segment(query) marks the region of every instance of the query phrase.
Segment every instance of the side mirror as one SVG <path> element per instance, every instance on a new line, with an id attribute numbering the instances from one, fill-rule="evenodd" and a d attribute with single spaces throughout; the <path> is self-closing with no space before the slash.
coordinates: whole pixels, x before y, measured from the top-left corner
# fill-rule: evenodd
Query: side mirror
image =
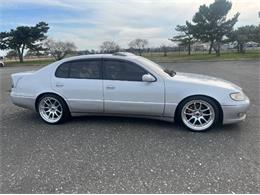
<path id="1" fill-rule="evenodd" d="M 142 77 L 142 81 L 147 82 L 152 82 L 156 81 L 155 77 L 150 74 L 144 74 Z"/>

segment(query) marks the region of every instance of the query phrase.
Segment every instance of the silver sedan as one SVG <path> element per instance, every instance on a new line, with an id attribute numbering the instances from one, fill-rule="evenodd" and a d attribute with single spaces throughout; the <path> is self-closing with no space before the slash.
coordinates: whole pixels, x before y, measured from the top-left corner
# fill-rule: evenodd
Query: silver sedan
<path id="1" fill-rule="evenodd" d="M 176 72 L 162 69 L 159 65 L 149 60 L 142 57 L 127 53 L 119 53 L 111 54 L 89 55 L 68 58 L 53 63 L 34 72 L 28 72 L 12 74 L 12 84 L 11 99 L 15 105 L 35 110 L 44 121 L 50 124 L 55 124 L 63 122 L 71 116 L 82 115 L 107 115 L 151 118 L 172 121 L 179 121 L 192 131 L 204 131 L 218 124 L 223 124 L 239 122 L 246 118 L 246 112 L 250 104 L 249 100 L 240 87 L 230 82 L 224 80 L 203 75 Z"/>

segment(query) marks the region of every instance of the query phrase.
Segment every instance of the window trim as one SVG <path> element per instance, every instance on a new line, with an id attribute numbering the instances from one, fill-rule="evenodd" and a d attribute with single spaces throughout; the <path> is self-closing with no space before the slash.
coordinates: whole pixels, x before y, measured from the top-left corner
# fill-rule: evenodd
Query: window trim
<path id="1" fill-rule="evenodd" d="M 54 74 L 55 78 L 72 79 L 78 79 L 95 80 L 101 80 L 116 81 L 120 81 L 137 82 L 145 82 L 143 81 L 122 80 L 118 80 L 104 79 L 105 73 L 104 66 L 104 62 L 105 60 L 116 61 L 120 61 L 130 63 L 128 62 L 132 63 L 137 66 L 141 69 L 143 70 L 154 77 L 155 79 L 156 80 L 151 82 L 157 82 L 158 79 L 157 78 L 155 75 L 145 68 L 141 66 L 137 63 L 132 61 L 123 59 L 105 58 L 87 58 L 85 59 L 77 59 L 64 62 L 58 65 L 55 70 Z M 81 62 L 82 61 L 98 61 L 100 62 L 99 67 L 100 65 L 100 78 L 95 79 L 81 78 L 71 78 L 70 75 L 71 63 L 77 62 Z M 61 66 L 68 63 L 69 64 L 69 68 L 67 77 L 57 77 L 56 73 L 60 66 Z"/>
<path id="2" fill-rule="evenodd" d="M 103 80 L 103 74 L 102 59 L 100 58 L 91 58 L 87 59 L 80 59 L 72 60 L 64 62 L 57 67 L 54 74 L 56 78 L 71 79 L 78 79 L 95 80 Z M 99 74 L 100 78 L 75 78 L 70 76 L 71 74 L 71 63 L 81 62 L 83 61 L 98 61 L 99 63 Z M 68 63 L 69 65 L 68 73 L 67 77 L 57 77 L 56 73 L 60 66 L 65 65 L 63 64 L 67 64 Z"/>
<path id="3" fill-rule="evenodd" d="M 146 82 L 141 80 L 141 81 L 126 80 L 112 79 L 107 79 L 103 78 L 105 77 L 105 74 L 104 61 L 108 60 L 113 61 L 118 61 L 125 62 L 130 63 L 128 62 L 132 63 L 138 67 L 154 77 L 155 79 L 156 80 L 151 82 L 155 82 L 157 81 L 157 77 L 145 68 L 134 62 L 129 60 L 120 59 L 106 58 L 102 58 L 102 78 L 103 80 L 112 81 L 120 81 L 135 82 Z"/>

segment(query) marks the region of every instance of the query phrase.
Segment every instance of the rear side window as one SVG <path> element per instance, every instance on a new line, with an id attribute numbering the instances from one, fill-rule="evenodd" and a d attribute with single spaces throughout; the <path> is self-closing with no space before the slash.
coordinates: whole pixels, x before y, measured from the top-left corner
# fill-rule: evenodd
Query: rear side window
<path id="1" fill-rule="evenodd" d="M 88 60 L 90 61 L 84 61 L 72 62 L 70 66 L 70 78 L 88 79 L 101 79 L 101 72 L 100 65 L 100 61 L 92 60 Z"/>
<path id="2" fill-rule="evenodd" d="M 81 61 L 77 61 L 67 62 L 59 66 L 56 71 L 55 76 L 61 78 L 66 78 L 85 79 L 101 79 L 101 64 L 100 66 L 101 61 L 99 60 L 79 60 Z"/>
<path id="3" fill-rule="evenodd" d="M 59 78 L 68 78 L 69 76 L 69 68 L 70 64 L 69 63 L 65 63 L 61 65 L 57 68 L 57 69 L 55 73 L 55 76 Z"/>
<path id="4" fill-rule="evenodd" d="M 142 76 L 148 72 L 139 66 L 131 62 L 116 60 L 104 60 L 104 79 L 109 80 L 114 80 L 133 81 L 142 81 Z"/>

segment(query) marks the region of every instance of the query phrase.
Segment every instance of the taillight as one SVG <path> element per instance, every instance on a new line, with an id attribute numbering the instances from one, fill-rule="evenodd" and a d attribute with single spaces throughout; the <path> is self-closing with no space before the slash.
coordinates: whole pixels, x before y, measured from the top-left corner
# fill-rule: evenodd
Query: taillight
<path id="1" fill-rule="evenodd" d="M 14 83 L 12 78 L 11 81 L 11 88 L 14 88 Z"/>

